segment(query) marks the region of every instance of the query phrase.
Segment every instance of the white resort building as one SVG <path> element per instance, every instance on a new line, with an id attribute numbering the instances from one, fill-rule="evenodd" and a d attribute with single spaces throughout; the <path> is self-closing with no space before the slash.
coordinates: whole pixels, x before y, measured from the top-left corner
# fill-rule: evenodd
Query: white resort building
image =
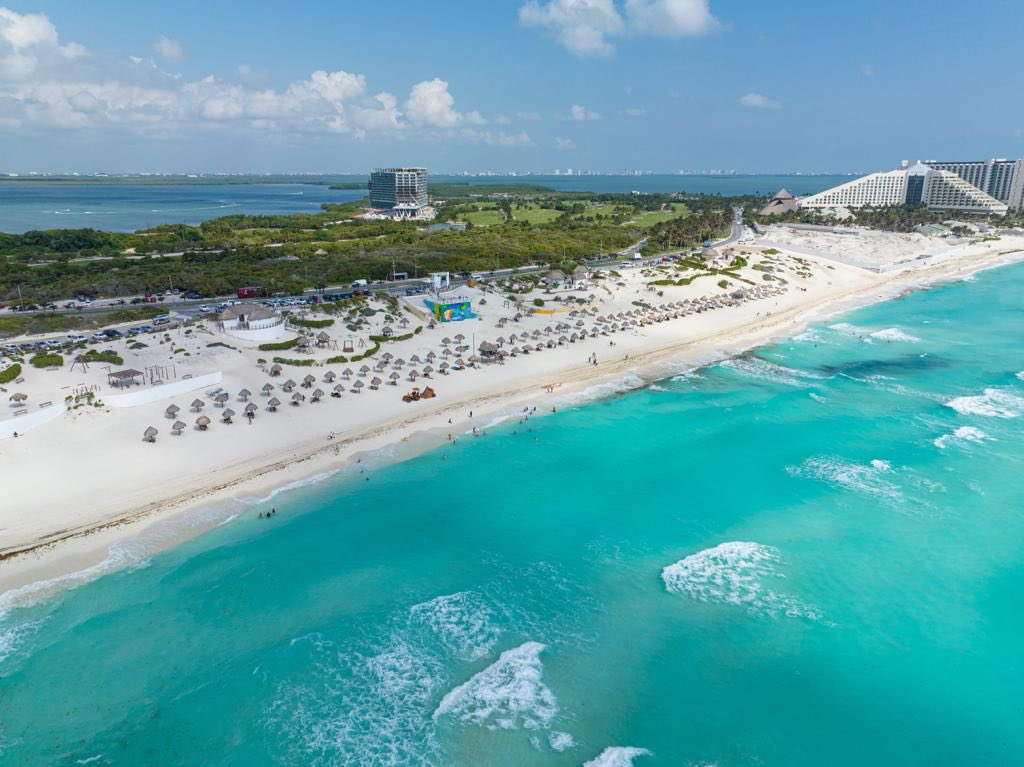
<path id="1" fill-rule="evenodd" d="M 953 172 L 933 168 L 921 163 L 898 170 L 871 174 L 814 195 L 799 199 L 796 204 L 801 208 L 815 209 L 838 208 L 882 207 L 906 204 L 924 204 L 930 209 L 1001 215 L 1007 213 L 1008 205 L 974 186 Z"/>
<path id="2" fill-rule="evenodd" d="M 271 308 L 261 304 L 245 303 L 228 307 L 217 318 L 220 329 L 227 334 L 244 341 L 263 343 L 276 340 L 284 336 L 285 332 L 284 318 Z"/>

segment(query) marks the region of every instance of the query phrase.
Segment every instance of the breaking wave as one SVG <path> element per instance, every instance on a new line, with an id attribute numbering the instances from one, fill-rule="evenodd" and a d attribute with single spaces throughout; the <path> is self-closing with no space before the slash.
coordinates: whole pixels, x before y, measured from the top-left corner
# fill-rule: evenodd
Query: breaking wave
<path id="1" fill-rule="evenodd" d="M 956 429 L 952 433 L 943 435 L 933 440 L 933 444 L 940 449 L 944 449 L 950 445 L 961 445 L 965 443 L 980 443 L 989 438 L 987 434 L 981 430 L 971 426 L 964 426 Z"/>
<path id="2" fill-rule="evenodd" d="M 628 747 L 607 747 L 595 759 L 585 762 L 583 767 L 632 767 L 634 758 L 644 756 L 652 756 L 652 752 L 644 748 Z"/>
<path id="3" fill-rule="evenodd" d="M 890 341 L 917 342 L 922 339 L 906 333 L 898 328 L 894 327 L 870 333 L 871 337 L 876 339 Z"/>
<path id="4" fill-rule="evenodd" d="M 808 385 L 808 379 L 822 379 L 818 375 L 780 365 L 756 356 L 751 355 L 732 358 L 718 364 L 723 367 L 737 372 L 749 378 L 796 387 L 804 387 Z"/>
<path id="5" fill-rule="evenodd" d="M 451 717 L 462 723 L 482 726 L 492 730 L 500 729 L 507 730 L 522 727 L 526 729 L 547 728 L 559 710 L 555 696 L 543 681 L 543 667 L 539 654 L 546 648 L 543 644 L 531 641 L 502 653 L 497 661 L 476 674 L 463 684 L 452 689 L 443 697 L 433 714 L 434 722 L 443 717 Z"/>
<path id="6" fill-rule="evenodd" d="M 1005 419 L 1018 417 L 1024 409 L 1024 398 L 1001 389 L 991 388 L 986 388 L 982 395 L 957 397 L 945 403 L 949 407 L 961 414 L 1001 418 Z"/>
<path id="7" fill-rule="evenodd" d="M 821 617 L 817 608 L 791 596 L 772 590 L 768 584 L 770 580 L 785 578 L 778 569 L 782 562 L 779 551 L 773 547 L 751 542 L 726 542 L 690 555 L 663 569 L 662 579 L 668 592 L 681 594 L 699 602 L 722 603 L 745 607 L 750 613 L 805 618 L 816 620 Z"/>
<path id="8" fill-rule="evenodd" d="M 892 502 L 902 500 L 902 494 L 898 486 L 883 476 L 893 471 L 890 463 L 884 460 L 874 459 L 867 465 L 857 463 L 833 457 L 815 457 L 806 460 L 799 467 L 789 466 L 786 471 L 793 476 L 813 479 L 866 495 Z"/>
<path id="9" fill-rule="evenodd" d="M 448 650 L 458 658 L 470 661 L 489 656 L 502 631 L 494 622 L 494 614 L 481 597 L 472 592 L 460 592 L 449 595 L 444 595 L 414 606 L 410 610 L 411 621 L 429 627 Z"/>

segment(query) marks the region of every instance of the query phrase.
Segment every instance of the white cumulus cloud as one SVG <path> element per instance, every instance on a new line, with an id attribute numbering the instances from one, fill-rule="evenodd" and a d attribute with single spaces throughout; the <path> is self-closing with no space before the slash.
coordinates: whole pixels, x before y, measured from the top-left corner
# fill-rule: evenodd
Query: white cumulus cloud
<path id="1" fill-rule="evenodd" d="M 463 117 L 454 108 L 454 97 L 448 92 L 448 82 L 437 78 L 415 84 L 405 105 L 406 114 L 413 124 L 440 127 L 451 127 L 457 125 Z"/>
<path id="2" fill-rule="evenodd" d="M 599 113 L 592 111 L 581 105 L 575 104 L 570 107 L 569 115 L 570 119 L 577 121 L 591 121 L 601 119 L 601 115 Z"/>
<path id="3" fill-rule="evenodd" d="M 708 0 L 626 0 L 621 8 L 612 0 L 529 0 L 519 9 L 519 21 L 522 26 L 544 29 L 566 49 L 580 57 L 608 57 L 614 54 L 615 48 L 609 38 L 625 35 L 638 36 L 655 36 L 675 38 L 705 35 L 718 30 L 722 25 L 711 12 Z"/>
<path id="4" fill-rule="evenodd" d="M 153 45 L 153 51 L 157 57 L 169 62 L 179 62 L 183 60 L 185 56 L 184 48 L 179 41 L 165 36 L 160 36 Z"/>
<path id="5" fill-rule="evenodd" d="M 559 150 L 574 150 L 577 148 L 575 143 L 571 138 L 555 137 L 555 147 Z"/>
<path id="6" fill-rule="evenodd" d="M 608 57 L 614 53 L 614 47 L 606 40 L 607 36 L 620 33 L 623 29 L 623 21 L 612 0 L 551 0 L 543 4 L 535 0 L 529 0 L 519 10 L 519 21 L 523 26 L 547 29 L 560 44 L 578 56 Z"/>
<path id="7" fill-rule="evenodd" d="M 669 37 L 682 37 L 706 35 L 719 29 L 721 24 L 711 13 L 708 0 L 626 0 L 625 11 L 628 27 L 633 34 Z"/>
<path id="8" fill-rule="evenodd" d="M 624 115 L 632 117 L 643 117 L 647 115 L 646 109 L 633 107 L 634 108 L 628 108 L 624 110 Z"/>
<path id="9" fill-rule="evenodd" d="M 57 29 L 44 14 L 22 14 L 0 7 L 0 132 L 46 127 L 67 129 L 114 128 L 148 137 L 194 135 L 229 129 L 237 134 L 247 130 L 262 136 L 269 134 L 346 134 L 358 139 L 375 132 L 399 135 L 415 127 L 424 136 L 464 138 L 500 146 L 525 146 L 533 144 L 527 133 L 482 132 L 474 136 L 461 136 L 460 130 L 489 123 L 478 110 L 458 111 L 447 81 L 437 78 L 413 84 L 403 104 L 393 93 L 372 90 L 364 73 L 318 70 L 281 88 L 270 87 L 271 76 L 243 64 L 225 77 L 209 76 L 190 80 L 162 69 L 157 62 L 178 60 L 185 54 L 178 42 L 165 37 L 154 43 L 153 58 L 122 58 L 89 51 L 76 43 L 61 44 Z"/>
<path id="10" fill-rule="evenodd" d="M 738 103 L 743 106 L 750 108 L 775 110 L 782 108 L 782 103 L 759 93 L 749 93 L 739 98 Z"/>

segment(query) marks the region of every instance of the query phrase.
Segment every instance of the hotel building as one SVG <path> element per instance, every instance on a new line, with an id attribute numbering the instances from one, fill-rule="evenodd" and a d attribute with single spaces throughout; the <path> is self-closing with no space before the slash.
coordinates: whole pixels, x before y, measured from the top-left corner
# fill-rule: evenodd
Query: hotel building
<path id="1" fill-rule="evenodd" d="M 811 209 L 838 208 L 882 207 L 906 204 L 923 204 L 934 210 L 946 210 L 970 213 L 1004 215 L 1008 209 L 1007 204 L 973 185 L 953 171 L 935 168 L 923 163 L 916 163 L 900 170 L 871 174 L 797 201 L 798 207 Z"/>

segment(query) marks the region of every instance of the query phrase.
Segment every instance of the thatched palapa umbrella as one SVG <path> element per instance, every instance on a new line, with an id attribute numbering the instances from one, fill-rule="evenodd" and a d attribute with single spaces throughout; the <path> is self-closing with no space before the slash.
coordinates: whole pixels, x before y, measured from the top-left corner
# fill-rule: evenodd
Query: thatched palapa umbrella
<path id="1" fill-rule="evenodd" d="M 283 370 L 282 366 L 279 364 L 274 364 L 270 369 L 270 375 L 273 377 L 280 375 Z"/>
<path id="2" fill-rule="evenodd" d="M 332 397 L 340 398 L 345 388 L 343 384 L 338 384 L 333 387 Z"/>
<path id="3" fill-rule="evenodd" d="M 215 401 L 216 405 L 220 407 L 224 407 L 224 404 L 229 400 L 229 394 L 226 392 L 220 392 L 215 397 Z"/>
<path id="4" fill-rule="evenodd" d="M 268 401 L 267 405 L 269 412 L 276 412 L 277 408 L 282 404 L 275 396 Z"/>
<path id="5" fill-rule="evenodd" d="M 22 402 L 28 399 L 28 395 L 18 392 L 9 397 L 9 401 Z"/>
<path id="6" fill-rule="evenodd" d="M 239 391 L 238 396 L 240 400 L 245 401 L 251 396 L 251 392 L 248 389 L 244 388 Z"/>
<path id="7" fill-rule="evenodd" d="M 202 431 L 206 431 L 212 419 L 204 415 L 196 419 L 196 426 Z"/>
<path id="8" fill-rule="evenodd" d="M 311 388 L 315 381 L 316 380 L 314 376 L 308 373 L 303 379 L 302 387 L 307 388 Z"/>
<path id="9" fill-rule="evenodd" d="M 232 409 L 226 408 L 222 414 L 222 421 L 225 423 L 232 423 L 232 419 L 236 413 Z"/>
<path id="10" fill-rule="evenodd" d="M 350 379 L 353 374 L 353 372 L 350 368 L 346 368 L 342 373 L 342 376 L 347 379 Z"/>
<path id="11" fill-rule="evenodd" d="M 364 378 L 371 370 L 368 365 L 363 364 L 359 369 L 359 375 Z"/>
<path id="12" fill-rule="evenodd" d="M 358 394 L 364 385 L 362 380 L 357 380 L 353 386 L 353 390 Z"/>
<path id="13" fill-rule="evenodd" d="M 184 422 L 180 421 L 176 421 L 172 426 L 172 433 L 177 436 L 180 436 L 182 432 L 187 426 Z"/>
<path id="14" fill-rule="evenodd" d="M 397 385 L 397 381 L 401 378 L 399 373 L 393 371 L 388 376 L 392 384 L 393 385 Z"/>
<path id="15" fill-rule="evenodd" d="M 295 391 L 291 398 L 291 405 L 298 406 L 301 402 L 305 400 L 305 395 Z"/>
<path id="16" fill-rule="evenodd" d="M 192 411 L 198 412 L 204 407 L 205 403 L 201 399 L 195 398 L 191 404 Z"/>
<path id="17" fill-rule="evenodd" d="M 333 383 L 337 376 L 333 371 L 327 371 L 324 376 L 323 380 L 327 383 Z"/>
<path id="18" fill-rule="evenodd" d="M 255 413 L 258 409 L 258 406 L 253 403 L 249 403 L 245 406 L 244 411 L 245 415 L 250 417 L 254 417 Z"/>
<path id="19" fill-rule="evenodd" d="M 281 387 L 284 391 L 289 392 L 296 386 L 296 382 L 292 379 L 288 379 Z"/>
<path id="20" fill-rule="evenodd" d="M 165 411 L 165 415 L 169 418 L 174 418 L 180 410 L 179 406 L 172 404 L 167 407 Z"/>
<path id="21" fill-rule="evenodd" d="M 375 376 L 370 383 L 370 388 L 373 390 L 378 390 L 380 385 L 383 380 Z"/>
<path id="22" fill-rule="evenodd" d="M 155 442 L 158 431 L 155 427 L 150 426 L 145 429 L 143 440 L 149 442 Z"/>
<path id="23" fill-rule="evenodd" d="M 312 392 L 311 397 L 311 402 L 319 402 L 325 394 L 319 387 Z"/>
<path id="24" fill-rule="evenodd" d="M 261 390 L 264 396 L 269 396 L 274 389 L 274 385 L 268 382 L 261 387 Z"/>

